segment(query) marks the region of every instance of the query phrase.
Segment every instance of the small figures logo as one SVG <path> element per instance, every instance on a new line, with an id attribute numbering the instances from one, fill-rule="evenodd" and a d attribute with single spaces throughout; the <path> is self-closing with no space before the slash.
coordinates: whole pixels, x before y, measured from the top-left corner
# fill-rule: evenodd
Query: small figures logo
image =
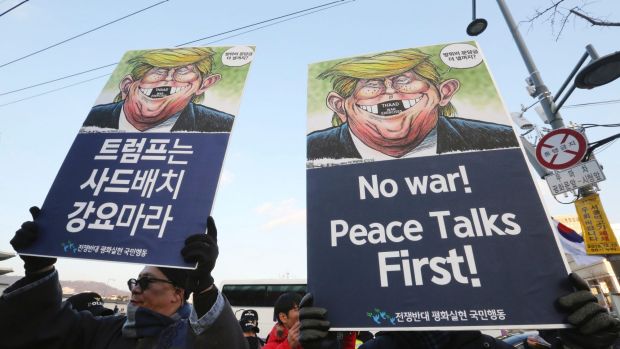
<path id="1" fill-rule="evenodd" d="M 396 317 L 389 314 L 389 313 L 376 308 L 371 312 L 367 312 L 367 316 L 371 318 L 376 324 L 380 325 L 384 323 L 385 322 L 389 322 L 389 324 L 394 325 L 395 325 L 396 321 Z"/>
<path id="2" fill-rule="evenodd" d="M 65 253 L 70 252 L 71 252 L 74 254 L 76 254 L 78 249 L 75 244 L 71 241 L 69 239 L 66 243 L 64 242 L 60 244 L 64 247 L 63 248 Z"/>

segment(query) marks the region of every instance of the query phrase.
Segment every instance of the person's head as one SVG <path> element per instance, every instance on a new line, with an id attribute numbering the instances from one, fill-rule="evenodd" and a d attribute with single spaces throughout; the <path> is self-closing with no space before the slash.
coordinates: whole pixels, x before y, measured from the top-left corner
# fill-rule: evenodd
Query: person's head
<path id="1" fill-rule="evenodd" d="M 274 316 L 278 323 L 289 329 L 299 320 L 299 304 L 301 300 L 301 296 L 298 293 L 289 292 L 281 295 L 276 301 L 274 307 Z"/>
<path id="2" fill-rule="evenodd" d="M 140 273 L 137 279 L 129 279 L 128 286 L 131 292 L 131 303 L 136 306 L 147 308 L 153 311 L 167 316 L 171 316 L 182 306 L 189 296 L 189 294 L 185 289 L 185 281 L 187 278 L 187 270 L 181 269 L 167 268 L 151 266 L 145 266 Z"/>
<path id="3" fill-rule="evenodd" d="M 164 49 L 147 51 L 129 60 L 132 70 L 120 82 L 120 92 L 115 101 L 125 100 L 123 109 L 128 120 L 133 126 L 141 130 L 145 130 L 162 122 L 181 111 L 191 102 L 200 103 L 204 97 L 204 92 L 222 78 L 220 74 L 212 74 L 214 50 L 207 48 L 181 48 L 179 49 Z"/>
<path id="4" fill-rule="evenodd" d="M 258 323 L 258 313 L 254 310 L 248 309 L 243 311 L 240 318 L 239 323 L 243 331 L 245 336 L 255 336 L 259 332 Z"/>
<path id="5" fill-rule="evenodd" d="M 72 305 L 72 307 L 78 311 L 82 311 L 86 310 L 96 316 L 102 316 L 113 315 L 114 311 L 110 309 L 104 307 L 104 303 L 102 297 L 98 293 L 92 292 L 82 292 L 69 297 L 66 301 Z"/>
<path id="6" fill-rule="evenodd" d="M 438 116 L 454 116 L 456 111 L 449 101 L 459 88 L 459 81 L 454 79 L 442 81 L 435 65 L 430 61 L 430 57 L 415 48 L 377 54 L 372 56 L 352 58 L 339 63 L 320 74 L 319 78 L 332 80 L 333 91 L 328 94 L 326 101 L 327 105 L 334 113 L 332 123 L 335 127 L 347 121 L 352 132 L 368 146 L 391 156 L 400 156 L 415 148 L 436 125 Z"/>

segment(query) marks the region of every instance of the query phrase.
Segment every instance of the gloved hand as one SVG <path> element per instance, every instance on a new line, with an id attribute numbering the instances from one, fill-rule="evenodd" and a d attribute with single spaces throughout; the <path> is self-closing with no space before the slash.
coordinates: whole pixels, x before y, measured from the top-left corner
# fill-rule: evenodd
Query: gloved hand
<path id="1" fill-rule="evenodd" d="M 320 348 L 322 340 L 326 338 L 330 327 L 330 323 L 327 319 L 327 309 L 318 307 L 313 307 L 313 295 L 310 292 L 301 299 L 299 306 L 300 308 L 299 315 L 301 326 L 299 341 L 304 349 L 309 349 Z"/>
<path id="2" fill-rule="evenodd" d="M 185 261 L 189 263 L 198 263 L 197 268 L 189 272 L 186 288 L 189 292 L 199 293 L 213 285 L 214 281 L 211 274 L 216 262 L 219 252 L 217 244 L 217 230 L 214 221 L 212 217 L 208 217 L 207 224 L 207 234 L 199 234 L 193 235 L 187 238 L 181 253 Z"/>
<path id="3" fill-rule="evenodd" d="M 562 341 L 571 348 L 596 349 L 609 347 L 617 340 L 620 332 L 620 321 L 609 314 L 605 308 L 598 304 L 597 299 L 591 292 L 587 282 L 575 273 L 570 273 L 569 278 L 576 291 L 565 296 L 558 298 L 557 303 L 560 308 L 570 313 L 566 320 L 576 328 L 573 329 L 561 330 L 559 334 Z"/>
<path id="4" fill-rule="evenodd" d="M 29 209 L 34 221 L 28 221 L 22 224 L 21 228 L 17 230 L 14 237 L 10 241 L 10 243 L 16 251 L 30 246 L 35 242 L 38 237 L 38 227 L 35 222 L 40 213 L 40 208 L 34 206 Z M 41 257 L 21 255 L 20 253 L 20 257 L 24 262 L 24 267 L 26 275 L 30 275 L 42 270 L 43 269 L 54 264 L 58 260 L 55 258 Z"/>

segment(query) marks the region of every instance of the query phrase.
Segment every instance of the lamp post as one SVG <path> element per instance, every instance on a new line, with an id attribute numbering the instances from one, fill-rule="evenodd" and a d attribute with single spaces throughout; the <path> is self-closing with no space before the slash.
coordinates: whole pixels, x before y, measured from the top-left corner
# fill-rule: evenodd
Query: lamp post
<path id="1" fill-rule="evenodd" d="M 585 52 L 558 92 L 555 99 L 544 83 L 540 74 L 523 40 L 515 22 L 504 0 L 497 0 L 498 5 L 511 33 L 530 75 L 526 80 L 532 89 L 531 96 L 539 99 L 547 121 L 553 129 L 564 128 L 564 123 L 559 111 L 575 88 L 590 89 L 606 84 L 620 77 L 620 51 L 606 56 L 600 57 L 592 45 L 587 45 Z M 486 20 L 484 26 L 474 25 L 477 20 L 475 13 L 475 0 L 473 0 L 473 20 L 467 28 L 468 35 L 473 28 L 479 28 L 473 35 L 479 35 L 486 27 Z M 527 148 L 533 146 L 528 142 L 524 142 L 529 159 L 541 177 L 545 175 L 545 170 L 541 168 L 531 156 L 532 149 Z M 608 256 L 616 277 L 620 276 L 620 255 Z M 578 189 L 579 196 L 585 198 L 596 194 L 596 190 L 591 184 Z M 555 105 L 558 98 L 569 84 L 575 78 L 574 82 L 561 100 Z M 579 70 L 589 56 L 591 61 L 583 70 Z M 600 209 L 604 217 L 604 211 L 601 204 Z"/>

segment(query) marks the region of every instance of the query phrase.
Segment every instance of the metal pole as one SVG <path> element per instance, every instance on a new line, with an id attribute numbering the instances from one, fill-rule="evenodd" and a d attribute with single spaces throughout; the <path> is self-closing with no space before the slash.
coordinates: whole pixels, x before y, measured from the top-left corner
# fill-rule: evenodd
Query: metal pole
<path id="1" fill-rule="evenodd" d="M 595 49 L 591 44 L 589 44 L 586 46 L 586 50 L 590 56 L 592 60 L 598 59 L 600 57 L 596 50 Z"/>
<path id="2" fill-rule="evenodd" d="M 498 4 L 526 66 L 530 74 L 530 78 L 535 88 L 536 93 L 535 97 L 539 98 L 542 107 L 549 123 L 553 129 L 563 128 L 564 124 L 559 111 L 559 107 L 556 107 L 553 97 L 543 82 L 540 74 L 522 38 L 515 22 L 504 0 L 497 0 Z M 620 255 L 608 255 L 607 258 L 611 265 L 617 280 L 620 275 Z M 580 196 L 584 197 L 595 194 L 596 190 L 591 186 L 582 187 L 578 191 Z M 592 45 L 587 45 L 586 50 L 593 60 L 600 57 Z M 561 103 L 565 103 L 566 97 Z"/>
<path id="3" fill-rule="evenodd" d="M 548 89 L 544 84 L 541 76 L 523 40 L 515 22 L 504 0 L 496 0 L 504 17 L 526 66 L 530 74 L 530 77 L 536 90 L 536 96 L 540 99 L 541 105 L 550 124 L 553 129 L 563 128 L 564 124 L 560 114 L 557 110 L 552 96 Z"/>
<path id="4" fill-rule="evenodd" d="M 473 22 L 476 18 L 476 0 L 472 0 L 472 20 Z"/>

